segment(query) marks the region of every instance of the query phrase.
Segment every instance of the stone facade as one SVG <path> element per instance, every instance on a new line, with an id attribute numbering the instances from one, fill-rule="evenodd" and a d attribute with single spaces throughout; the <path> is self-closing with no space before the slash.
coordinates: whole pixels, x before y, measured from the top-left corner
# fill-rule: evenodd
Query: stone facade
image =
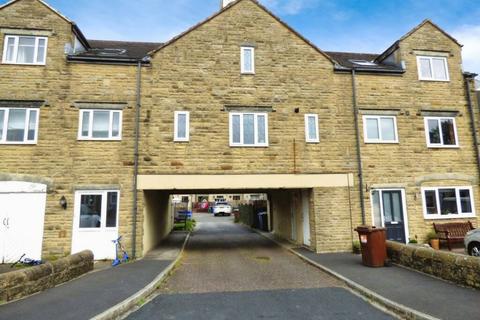
<path id="1" fill-rule="evenodd" d="M 436 221 L 424 219 L 422 204 L 421 187 L 434 186 L 473 186 L 474 199 L 478 199 L 478 164 L 476 159 L 469 113 L 467 103 L 464 79 L 462 75 L 461 47 L 450 38 L 430 23 L 426 23 L 401 41 L 397 50 L 397 59 L 405 62 L 406 70 L 402 76 L 381 76 L 359 75 L 357 81 L 359 110 L 379 110 L 380 114 L 386 110 L 394 111 L 396 116 L 399 140 L 399 144 L 370 144 L 362 143 L 361 151 L 363 160 L 367 221 L 372 222 L 370 191 L 376 188 L 400 188 L 405 190 L 406 206 L 409 228 L 409 238 L 424 242 L 427 233 L 433 230 L 432 223 Z M 438 115 L 444 116 L 450 111 L 458 112 L 455 118 L 459 144 L 459 148 L 429 148 L 426 143 L 424 119 L 428 112 Z M 418 76 L 416 56 L 418 51 L 427 52 L 448 52 L 448 65 L 450 80 L 446 82 L 434 81 L 419 81 Z M 478 108 L 474 108 L 475 121 L 478 127 Z M 471 220 L 477 224 L 477 217 Z"/>
<path id="2" fill-rule="evenodd" d="M 44 256 L 63 256 L 71 252 L 71 244 L 75 190 L 112 186 L 120 191 L 120 232 L 128 243 L 131 233 L 131 225 L 134 125 L 135 113 L 136 67 L 130 66 L 68 63 L 64 51 L 64 44 L 73 42 L 72 24 L 36 0 L 20 0 L 0 10 L 0 46 L 3 51 L 5 35 L 13 30 L 28 35 L 34 30 L 48 36 L 47 62 L 44 66 L 0 64 L 0 100 L 42 100 L 46 102 L 40 109 L 38 143 L 34 145 L 0 145 L 0 170 L 5 180 L 18 180 L 18 175 L 23 175 L 21 179 L 27 181 L 46 181 L 50 186 L 47 198 L 43 251 Z M 79 117 L 79 109 L 73 106 L 77 101 L 104 102 L 119 102 L 126 103 L 123 113 L 123 139 L 119 141 L 77 141 Z M 66 211 L 58 204 L 62 196 L 66 198 L 68 206 Z"/>
<path id="3" fill-rule="evenodd" d="M 475 203 L 479 203 L 478 171 L 461 66 L 461 47 L 432 23 L 426 22 L 400 40 L 393 56 L 397 63 L 404 62 L 405 71 L 397 74 L 357 72 L 356 80 L 364 185 L 359 186 L 355 135 L 352 75 L 348 69 L 340 69 L 336 61 L 312 45 L 252 0 L 241 0 L 206 21 L 150 53 L 150 62 L 141 68 L 139 175 L 312 174 L 352 174 L 355 178 L 345 187 L 317 187 L 309 190 L 311 247 L 318 251 L 348 251 L 355 236 L 352 229 L 362 222 L 359 193 L 361 187 L 365 201 L 366 223 L 372 223 L 370 191 L 376 188 L 400 188 L 405 190 L 409 236 L 423 241 L 432 221 L 423 219 L 421 186 L 473 186 Z M 32 66 L 0 64 L 0 100 L 46 100 L 40 111 L 39 139 L 37 145 L 0 145 L 0 175 L 9 179 L 43 180 L 49 183 L 43 249 L 44 255 L 62 255 L 70 252 L 74 209 L 74 191 L 81 189 L 114 188 L 120 191 L 119 230 L 128 251 L 132 249 L 135 119 L 137 66 L 129 64 L 74 62 L 67 59 L 64 52 L 65 43 L 73 43 L 72 23 L 36 0 L 20 0 L 0 9 L 0 47 L 3 48 L 4 36 L 13 30 L 45 33 L 49 39 L 46 66 Z M 123 104 L 122 141 L 81 141 L 77 139 L 79 119 L 78 102 Z M 229 147 L 229 110 L 244 110 L 267 110 L 269 147 Z M 425 110 L 438 112 L 455 110 L 460 147 L 453 149 L 427 149 L 423 119 Z M 375 112 L 392 112 L 397 116 L 399 144 L 364 144 L 361 114 Z M 147 194 L 139 189 L 136 228 L 136 252 L 141 253 L 145 247 L 152 247 L 157 238 L 147 225 L 151 221 L 167 221 L 166 217 L 153 217 L 148 208 L 161 208 L 153 191 Z M 447 52 L 450 82 L 418 81 L 415 51 Z M 274 220 L 278 233 L 291 238 L 291 223 L 288 208 L 293 206 L 296 190 L 286 192 L 288 199 L 282 196 L 283 191 L 267 190 L 274 207 L 285 209 L 279 215 L 283 220 Z M 174 142 L 174 111 L 190 111 L 190 141 Z M 246 44 L 255 47 L 255 75 L 240 74 L 240 47 Z M 305 143 L 304 114 L 318 114 L 320 143 Z M 59 206 L 60 196 L 65 196 L 68 204 L 67 211 Z M 165 199 L 169 194 L 159 190 L 160 198 Z M 300 242 L 302 230 L 298 229 L 296 240 Z M 297 216 L 297 227 L 301 225 L 301 216 Z M 474 108 L 478 128 L 478 109 Z M 149 229 L 147 240 L 143 234 Z M 477 224 L 477 217 L 470 219 Z"/>

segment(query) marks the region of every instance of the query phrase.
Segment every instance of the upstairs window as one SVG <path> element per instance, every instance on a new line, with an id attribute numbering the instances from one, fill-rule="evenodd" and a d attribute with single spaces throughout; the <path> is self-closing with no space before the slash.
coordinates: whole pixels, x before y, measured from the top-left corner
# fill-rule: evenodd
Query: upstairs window
<path id="1" fill-rule="evenodd" d="M 397 127 L 396 122 L 396 117 L 392 116 L 363 116 L 364 132 L 364 139 L 365 143 L 398 143 Z"/>
<path id="2" fill-rule="evenodd" d="M 46 61 L 47 45 L 48 39 L 47 37 L 25 36 L 15 36 L 7 35 L 4 42 L 3 63 L 18 64 L 45 65 Z"/>
<path id="3" fill-rule="evenodd" d="M 189 141 L 189 112 L 185 111 L 176 111 L 174 115 L 174 141 L 180 142 L 184 142 Z"/>
<path id="4" fill-rule="evenodd" d="M 417 60 L 419 76 L 419 80 L 442 81 L 449 81 L 448 66 L 446 57 L 421 56 L 417 56 Z"/>
<path id="5" fill-rule="evenodd" d="M 38 119 L 39 109 L 9 108 L 0 108 L 0 144 L 34 144 L 37 142 L 38 128 Z"/>
<path id="6" fill-rule="evenodd" d="M 241 73 L 244 74 L 254 74 L 255 72 L 255 48 L 253 47 L 241 47 Z"/>
<path id="7" fill-rule="evenodd" d="M 305 117 L 305 128 L 306 142 L 309 143 L 318 143 L 319 141 L 318 117 L 318 115 L 316 114 L 306 114 Z"/>
<path id="8" fill-rule="evenodd" d="M 262 147 L 268 146 L 268 117 L 266 113 L 230 113 L 230 146 Z"/>
<path id="9" fill-rule="evenodd" d="M 79 140 L 121 140 L 122 122 L 122 111 L 114 110 L 80 110 L 79 128 L 78 137 Z"/>
<path id="10" fill-rule="evenodd" d="M 427 145 L 429 147 L 458 147 L 458 141 L 456 127 L 455 118 L 451 117 L 425 117 L 425 122 Z"/>

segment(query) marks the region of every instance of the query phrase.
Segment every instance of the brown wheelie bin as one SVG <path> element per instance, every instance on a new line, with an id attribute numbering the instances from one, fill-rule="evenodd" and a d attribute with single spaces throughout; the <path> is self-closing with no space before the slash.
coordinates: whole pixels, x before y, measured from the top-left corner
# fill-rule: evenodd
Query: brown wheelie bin
<path id="1" fill-rule="evenodd" d="M 362 261 L 364 265 L 371 267 L 384 267 L 387 256 L 386 243 L 386 229 L 373 226 L 360 226 L 355 229 L 358 233 L 361 247 L 362 257 Z"/>

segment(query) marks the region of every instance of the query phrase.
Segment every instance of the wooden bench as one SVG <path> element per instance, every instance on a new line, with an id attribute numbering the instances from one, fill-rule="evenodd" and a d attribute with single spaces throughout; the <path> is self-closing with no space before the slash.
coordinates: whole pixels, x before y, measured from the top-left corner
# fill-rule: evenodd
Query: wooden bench
<path id="1" fill-rule="evenodd" d="M 474 229 L 473 224 L 469 221 L 465 222 L 459 222 L 443 223 L 441 224 L 437 223 L 433 223 L 434 229 L 438 236 L 440 240 L 443 240 L 447 242 L 448 249 L 451 250 L 451 244 L 454 243 L 463 242 L 465 236 L 467 232 Z"/>

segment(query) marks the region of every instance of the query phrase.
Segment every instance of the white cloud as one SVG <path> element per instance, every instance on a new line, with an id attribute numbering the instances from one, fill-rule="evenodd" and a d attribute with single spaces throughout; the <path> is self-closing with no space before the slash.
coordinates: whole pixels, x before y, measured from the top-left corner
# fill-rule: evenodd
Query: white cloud
<path id="1" fill-rule="evenodd" d="M 277 13 L 283 15 L 294 15 L 298 14 L 304 10 L 312 8 L 316 6 L 320 3 L 320 0 L 264 0 L 260 1 L 268 8 L 271 9 Z"/>
<path id="2" fill-rule="evenodd" d="M 463 25 L 455 30 L 451 33 L 460 43 L 464 45 L 462 52 L 463 58 L 463 67 L 465 71 L 474 72 L 480 74 L 480 25 Z"/>

